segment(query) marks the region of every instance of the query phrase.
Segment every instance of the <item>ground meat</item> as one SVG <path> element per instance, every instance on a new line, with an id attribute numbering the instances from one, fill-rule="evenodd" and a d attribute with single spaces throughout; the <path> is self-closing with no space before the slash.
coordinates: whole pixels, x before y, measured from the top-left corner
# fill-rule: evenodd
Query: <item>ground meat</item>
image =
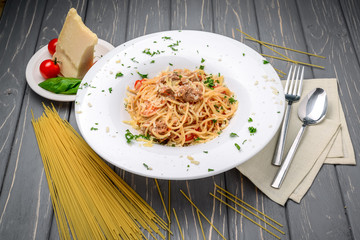
<path id="1" fill-rule="evenodd" d="M 176 99 L 184 102 L 195 103 L 200 100 L 202 99 L 202 91 L 194 87 L 192 87 L 188 85 L 182 85 L 184 86 L 180 86 L 178 90 L 175 94 L 175 97 Z"/>
<path id="2" fill-rule="evenodd" d="M 153 129 L 156 133 L 160 135 L 164 135 L 168 132 L 168 128 L 167 125 L 164 120 L 159 120 L 155 122 L 155 127 Z"/>
<path id="3" fill-rule="evenodd" d="M 158 93 L 161 95 L 167 97 L 174 98 L 174 92 L 169 86 L 165 85 L 164 85 L 160 87 L 159 86 Z"/>
<path id="4" fill-rule="evenodd" d="M 177 81 L 181 79 L 179 74 L 177 72 L 173 72 L 169 74 L 161 77 L 159 81 L 160 83 L 165 84 L 166 84 L 168 78 L 171 81 Z"/>
<path id="5" fill-rule="evenodd" d="M 176 72 L 171 73 L 169 76 L 168 76 L 171 81 L 181 80 L 180 79 L 180 77 L 178 73 Z"/>

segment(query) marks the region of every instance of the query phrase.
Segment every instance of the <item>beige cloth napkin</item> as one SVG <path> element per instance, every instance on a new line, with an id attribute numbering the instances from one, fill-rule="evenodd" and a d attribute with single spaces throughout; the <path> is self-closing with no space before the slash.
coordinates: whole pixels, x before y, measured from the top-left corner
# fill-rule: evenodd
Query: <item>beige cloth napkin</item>
<path id="1" fill-rule="evenodd" d="M 307 127 L 296 154 L 289 169 L 286 177 L 280 189 L 275 189 L 270 186 L 279 167 L 274 166 L 271 164 L 279 132 L 265 148 L 254 157 L 237 168 L 240 172 L 256 185 L 261 191 L 271 199 L 279 204 L 284 205 L 289 198 L 299 203 L 310 187 L 320 169 L 323 164 L 347 164 L 354 165 L 356 164 L 354 152 L 341 104 L 339 99 L 336 79 L 309 79 L 304 81 L 303 86 L 303 96 L 315 88 L 320 87 L 326 91 L 328 98 L 328 111 L 325 120 L 317 125 Z M 299 102 L 293 104 L 285 149 L 285 154 L 288 151 L 300 128 L 302 123 L 297 116 L 297 110 Z"/>

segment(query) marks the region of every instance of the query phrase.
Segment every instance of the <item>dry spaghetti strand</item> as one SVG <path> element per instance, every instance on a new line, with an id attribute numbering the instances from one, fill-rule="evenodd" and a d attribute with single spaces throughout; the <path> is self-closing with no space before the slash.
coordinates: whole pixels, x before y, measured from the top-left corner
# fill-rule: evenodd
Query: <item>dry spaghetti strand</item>
<path id="1" fill-rule="evenodd" d="M 166 222 L 155 213 L 154 209 L 148 204 L 96 154 L 67 121 L 60 118 L 54 107 L 50 108 L 44 105 L 44 114 L 36 120 L 33 115 L 32 122 L 43 163 L 55 216 L 59 232 L 60 239 L 137 239 L 146 238 L 144 233 L 148 233 L 151 237 L 165 239 L 161 229 L 168 230 Z"/>
<path id="2" fill-rule="evenodd" d="M 216 184 L 215 183 L 215 187 L 226 193 L 240 202 L 253 210 L 262 215 L 273 222 L 282 227 L 283 227 L 283 225 L 270 217 L 265 214 L 252 206 L 239 198 L 234 195 L 228 191 Z"/>
<path id="3" fill-rule="evenodd" d="M 270 234 L 278 239 L 280 239 L 280 237 L 276 235 L 256 222 L 238 210 L 232 206 L 227 203 L 223 200 L 214 195 L 215 194 L 210 193 L 211 197 L 212 196 L 219 201 L 235 211 L 253 223 Z"/>
<path id="4" fill-rule="evenodd" d="M 180 191 L 183 195 L 190 203 L 204 218 L 214 229 L 221 237 L 225 240 L 225 238 L 220 232 L 211 222 L 200 210 L 191 200 L 181 189 Z"/>
<path id="5" fill-rule="evenodd" d="M 184 238 L 181 228 L 177 215 L 175 209 L 173 208 L 174 217 L 175 217 L 178 227 L 182 240 L 184 240 Z"/>
<path id="6" fill-rule="evenodd" d="M 325 59 L 326 57 L 319 55 L 306 52 L 305 52 L 298 50 L 282 46 L 266 42 L 254 39 L 253 37 L 246 37 L 246 39 L 257 42 L 264 45 L 267 45 L 283 49 L 299 53 L 307 55 L 316 57 Z"/>
<path id="7" fill-rule="evenodd" d="M 273 56 L 265 54 L 261 54 L 262 56 L 275 59 L 283 61 L 285 61 L 297 64 L 302 65 L 313 67 L 320 68 L 320 69 L 324 69 L 324 67 L 319 65 L 312 64 L 298 61 L 286 59 L 284 58 Z"/>
<path id="8" fill-rule="evenodd" d="M 325 58 L 325 57 L 314 54 L 309 53 L 281 46 L 269 43 L 262 41 L 259 40 L 240 30 L 241 29 L 235 29 L 246 36 L 246 39 L 248 39 L 252 41 L 254 41 L 269 49 L 275 53 L 281 56 L 282 57 L 273 56 L 265 54 L 261 54 L 262 56 L 275 59 L 289 62 L 297 64 L 302 65 L 324 69 L 324 67 L 322 66 L 317 65 L 308 63 L 301 62 L 293 60 L 286 56 L 280 53 L 273 48 L 269 47 L 270 46 L 276 47 L 280 48 L 307 55 L 321 58 Z"/>

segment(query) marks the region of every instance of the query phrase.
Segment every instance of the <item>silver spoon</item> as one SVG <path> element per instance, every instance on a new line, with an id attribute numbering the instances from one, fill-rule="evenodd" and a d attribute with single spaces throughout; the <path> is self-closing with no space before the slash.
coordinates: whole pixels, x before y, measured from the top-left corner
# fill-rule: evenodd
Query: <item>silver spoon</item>
<path id="1" fill-rule="evenodd" d="M 321 122 L 324 118 L 326 114 L 328 105 L 327 96 L 326 92 L 321 88 L 316 88 L 309 93 L 300 103 L 298 109 L 298 115 L 303 124 L 296 137 L 283 163 L 279 169 L 271 185 L 272 187 L 276 188 L 280 188 L 294 156 L 307 125 L 313 125 Z"/>

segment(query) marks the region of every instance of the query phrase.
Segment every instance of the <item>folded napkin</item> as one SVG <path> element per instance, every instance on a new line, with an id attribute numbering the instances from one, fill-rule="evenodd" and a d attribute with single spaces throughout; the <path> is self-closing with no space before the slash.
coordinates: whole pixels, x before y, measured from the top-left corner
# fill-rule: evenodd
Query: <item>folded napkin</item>
<path id="1" fill-rule="evenodd" d="M 343 111 L 338 94 L 338 87 L 336 79 L 304 79 L 302 96 L 306 95 L 312 90 L 317 87 L 323 88 L 326 91 L 328 99 L 328 108 L 326 117 L 320 124 L 307 127 L 297 151 L 282 185 L 280 189 L 271 188 L 271 184 L 279 167 L 271 165 L 279 133 L 274 137 L 264 149 L 251 159 L 236 168 L 266 195 L 271 199 L 281 205 L 284 205 L 289 198 L 299 203 L 310 187 L 320 169 L 323 164 L 346 164 L 355 165 L 356 163 L 354 152 Z M 293 104 L 289 125 L 287 138 L 284 150 L 285 156 L 292 144 L 302 124 L 297 115 L 297 110 L 299 102 Z"/>

